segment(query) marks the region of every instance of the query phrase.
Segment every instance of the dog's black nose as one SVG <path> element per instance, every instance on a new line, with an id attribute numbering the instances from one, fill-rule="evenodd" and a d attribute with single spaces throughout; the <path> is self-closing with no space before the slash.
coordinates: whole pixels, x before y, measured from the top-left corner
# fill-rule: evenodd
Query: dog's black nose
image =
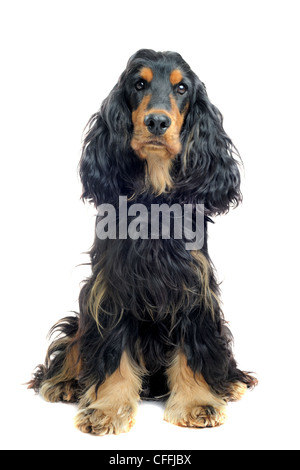
<path id="1" fill-rule="evenodd" d="M 151 133 L 157 136 L 162 135 L 167 131 L 171 124 L 171 119 L 167 116 L 163 114 L 150 114 L 145 117 L 144 122 L 148 129 Z"/>

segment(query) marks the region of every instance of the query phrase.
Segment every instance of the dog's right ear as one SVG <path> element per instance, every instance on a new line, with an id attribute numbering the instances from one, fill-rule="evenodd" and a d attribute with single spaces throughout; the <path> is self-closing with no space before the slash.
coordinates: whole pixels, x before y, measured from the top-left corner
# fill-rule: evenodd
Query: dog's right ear
<path id="1" fill-rule="evenodd" d="M 84 139 L 81 159 L 79 165 L 79 173 L 83 187 L 82 199 L 91 201 L 97 206 L 103 203 L 117 203 L 119 195 L 126 195 L 130 196 L 133 192 L 134 180 L 141 164 L 133 152 L 130 146 L 132 127 L 131 113 L 125 98 L 123 83 L 124 73 L 117 84 L 106 99 L 103 102 L 99 111 L 92 116 L 87 125 L 87 131 Z"/>

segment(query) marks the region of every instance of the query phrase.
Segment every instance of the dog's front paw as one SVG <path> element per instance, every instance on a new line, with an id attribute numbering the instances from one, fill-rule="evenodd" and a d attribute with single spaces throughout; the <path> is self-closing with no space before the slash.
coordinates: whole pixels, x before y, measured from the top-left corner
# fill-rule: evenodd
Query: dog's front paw
<path id="1" fill-rule="evenodd" d="M 85 433 L 89 433 L 100 436 L 108 434 L 118 434 L 128 432 L 135 423 L 134 417 L 135 413 L 131 405 L 121 405 L 118 409 L 112 410 L 106 410 L 87 408 L 79 412 L 75 419 L 75 426 L 81 431 Z"/>
<path id="2" fill-rule="evenodd" d="M 224 406 L 217 407 L 209 406 L 191 406 L 182 409 L 170 407 L 166 408 L 164 416 L 164 419 L 169 422 L 176 425 L 186 427 L 193 427 L 197 428 L 214 427 L 222 425 L 226 420 L 227 417 Z"/>

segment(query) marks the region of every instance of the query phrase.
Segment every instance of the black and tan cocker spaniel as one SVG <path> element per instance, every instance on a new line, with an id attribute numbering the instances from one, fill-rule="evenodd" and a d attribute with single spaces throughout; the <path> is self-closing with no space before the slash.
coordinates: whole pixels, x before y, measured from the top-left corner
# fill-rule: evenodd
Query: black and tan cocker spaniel
<path id="1" fill-rule="evenodd" d="M 62 319 L 51 331 L 59 333 L 48 349 L 45 364 L 38 367 L 28 385 L 50 402 L 63 401 L 80 403 L 75 425 L 82 431 L 98 435 L 126 432 L 133 426 L 139 398 L 162 398 L 166 400 L 165 419 L 171 423 L 191 427 L 210 427 L 223 424 L 226 418 L 226 406 L 229 401 L 239 400 L 247 389 L 256 385 L 256 378 L 238 369 L 232 351 L 232 337 L 221 310 L 218 285 L 207 247 L 207 228 L 212 216 L 224 213 L 241 202 L 239 163 L 239 155 L 223 128 L 221 112 L 209 101 L 204 85 L 178 53 L 141 50 L 130 58 L 126 69 L 98 112 L 90 119 L 83 146 L 80 168 L 83 191 L 82 198 L 91 202 L 98 208 L 95 242 L 90 252 L 92 274 L 82 288 L 79 299 L 79 313 Z"/>

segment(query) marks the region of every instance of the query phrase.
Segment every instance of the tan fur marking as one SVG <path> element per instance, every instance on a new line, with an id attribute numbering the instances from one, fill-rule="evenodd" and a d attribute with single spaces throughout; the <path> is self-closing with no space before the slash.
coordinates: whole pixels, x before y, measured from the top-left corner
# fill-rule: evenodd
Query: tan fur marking
<path id="1" fill-rule="evenodd" d="M 151 82 L 153 79 L 153 72 L 151 68 L 147 67 L 143 67 L 140 72 L 140 77 L 148 82 Z"/>
<path id="2" fill-rule="evenodd" d="M 197 251 L 191 251 L 191 254 L 196 261 L 195 268 L 201 283 L 202 289 L 202 300 L 203 304 L 209 309 L 213 319 L 214 317 L 214 308 L 213 299 L 215 299 L 219 304 L 220 300 L 210 288 L 210 280 L 211 272 L 212 268 L 211 268 L 210 264 L 202 252 L 199 250 Z"/>
<path id="3" fill-rule="evenodd" d="M 146 110 L 150 101 L 151 97 L 151 95 L 146 95 L 143 99 L 138 108 L 132 112 L 132 121 L 134 125 L 134 130 L 136 135 L 136 139 L 139 138 L 145 138 L 147 135 L 149 138 L 149 133 L 146 133 L 146 131 L 144 123 L 144 119 L 146 114 Z"/>
<path id="4" fill-rule="evenodd" d="M 149 153 L 146 159 L 147 161 L 147 179 L 150 183 L 156 195 L 161 195 L 167 188 L 171 188 L 173 183 L 169 172 L 171 165 L 171 160 L 161 152 L 159 155 L 149 152 Z"/>
<path id="5" fill-rule="evenodd" d="M 99 308 L 105 297 L 106 291 L 106 284 L 103 275 L 102 270 L 100 270 L 96 278 L 92 288 L 89 295 L 89 300 L 88 304 L 89 310 L 97 326 L 99 332 L 102 334 L 102 327 L 100 323 L 98 318 Z"/>
<path id="6" fill-rule="evenodd" d="M 130 358 L 125 351 L 121 357 L 120 367 L 111 375 L 105 381 L 99 388 L 96 395 L 96 388 L 94 384 L 84 395 L 80 403 L 81 410 L 75 418 L 75 424 L 82 432 L 91 433 L 98 435 L 113 434 L 117 434 L 129 431 L 135 422 L 134 418 L 137 411 L 137 406 L 142 383 L 141 379 L 142 371 Z"/>
<path id="7" fill-rule="evenodd" d="M 192 427 L 211 427 L 220 425 L 224 423 L 226 419 L 226 401 L 214 393 L 208 385 L 201 374 L 193 374 L 192 370 L 188 367 L 186 358 L 184 354 L 179 352 L 175 357 L 171 366 L 168 370 L 168 380 L 171 393 L 167 403 L 164 418 L 168 422 L 181 426 Z"/>
<path id="8" fill-rule="evenodd" d="M 170 77 L 170 81 L 173 86 L 181 82 L 183 78 L 181 71 L 179 69 L 175 69 L 171 72 Z"/>
<path id="9" fill-rule="evenodd" d="M 231 384 L 229 392 L 227 397 L 226 398 L 227 401 L 234 402 L 241 400 L 247 390 L 247 385 L 243 383 L 239 382 L 236 382 Z"/>

